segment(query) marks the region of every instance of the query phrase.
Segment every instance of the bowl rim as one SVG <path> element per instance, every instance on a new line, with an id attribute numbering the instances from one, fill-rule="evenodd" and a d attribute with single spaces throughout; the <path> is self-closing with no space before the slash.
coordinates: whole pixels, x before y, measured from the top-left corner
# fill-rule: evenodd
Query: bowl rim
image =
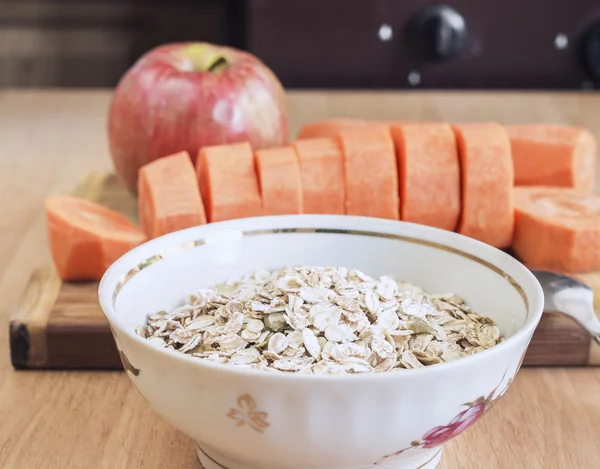
<path id="1" fill-rule="evenodd" d="M 495 357 L 507 350 L 515 343 L 534 333 L 543 312 L 544 297 L 541 285 L 531 271 L 515 258 L 497 248 L 464 235 L 433 227 L 402 221 L 370 217 L 342 215 L 309 215 L 303 214 L 253 217 L 210 223 L 180 230 L 146 241 L 120 257 L 108 268 L 99 283 L 98 292 L 100 306 L 114 334 L 116 330 L 139 344 L 150 353 L 158 353 L 197 367 L 243 377 L 272 380 L 349 381 L 372 379 L 379 380 L 442 373 Z M 120 289 L 129 277 L 153 262 L 146 262 L 161 259 L 156 255 L 186 244 L 188 249 L 208 243 L 196 244 L 197 240 L 207 240 L 210 234 L 217 234 L 217 244 L 224 233 L 234 234 L 237 238 L 243 236 L 245 231 L 278 230 L 285 232 L 300 232 L 307 230 L 321 229 L 349 231 L 370 232 L 412 238 L 438 238 L 433 244 L 447 247 L 449 251 L 468 255 L 473 260 L 483 261 L 483 265 L 498 267 L 492 261 L 485 261 L 472 252 L 479 250 L 497 256 L 513 270 L 518 271 L 525 277 L 525 281 L 518 284 L 510 277 L 521 291 L 528 311 L 525 321 L 518 330 L 499 344 L 481 352 L 452 361 L 410 370 L 395 370 L 379 373 L 335 374 L 288 373 L 237 367 L 201 359 L 169 349 L 157 347 L 122 324 L 113 306 Z M 145 255 L 140 260 L 140 253 L 146 251 L 155 252 L 150 256 Z M 458 249 L 450 246 L 457 243 L 462 246 Z M 358 226 L 370 229 L 360 230 Z M 183 249 L 174 249 L 178 253 Z M 523 356 L 528 348 L 526 344 Z"/>

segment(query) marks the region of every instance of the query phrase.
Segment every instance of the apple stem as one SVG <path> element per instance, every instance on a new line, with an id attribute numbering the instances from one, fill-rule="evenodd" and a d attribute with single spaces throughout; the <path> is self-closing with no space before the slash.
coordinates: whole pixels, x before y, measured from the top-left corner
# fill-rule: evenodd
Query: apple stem
<path id="1" fill-rule="evenodd" d="M 209 72 L 214 72 L 228 64 L 227 60 L 222 56 L 220 56 L 217 60 L 216 59 L 208 69 Z"/>

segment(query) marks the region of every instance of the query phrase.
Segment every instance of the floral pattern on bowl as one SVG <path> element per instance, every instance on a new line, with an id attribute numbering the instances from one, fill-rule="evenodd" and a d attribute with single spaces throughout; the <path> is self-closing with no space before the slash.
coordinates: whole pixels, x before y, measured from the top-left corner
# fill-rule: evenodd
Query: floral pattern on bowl
<path id="1" fill-rule="evenodd" d="M 121 361 L 125 370 L 126 371 L 130 372 L 133 376 L 137 377 L 140 373 L 140 369 L 139 369 L 132 365 L 128 358 L 122 350 L 119 350 L 119 353 Z"/>
<path id="2" fill-rule="evenodd" d="M 256 410 L 257 405 L 254 399 L 249 394 L 245 394 L 237 399 L 238 408 L 231 408 L 227 414 L 228 417 L 236 421 L 236 426 L 239 427 L 246 424 L 253 429 L 261 433 L 270 425 L 267 421 L 268 413 Z"/>
<path id="3" fill-rule="evenodd" d="M 456 415 L 448 424 L 437 426 L 428 431 L 422 436 L 421 440 L 416 440 L 411 443 L 411 446 L 385 456 L 374 464 L 378 465 L 389 462 L 392 459 L 398 457 L 406 451 L 416 448 L 430 449 L 441 446 L 470 427 L 495 405 L 499 398 L 503 396 L 514 380 L 510 377 L 503 387 L 504 379 L 509 370 L 507 369 L 499 383 L 491 392 L 487 397 L 481 396 L 474 401 L 463 404 L 466 408 Z M 523 354 L 517 366 L 515 373 L 519 370 L 524 360 L 525 354 Z"/>

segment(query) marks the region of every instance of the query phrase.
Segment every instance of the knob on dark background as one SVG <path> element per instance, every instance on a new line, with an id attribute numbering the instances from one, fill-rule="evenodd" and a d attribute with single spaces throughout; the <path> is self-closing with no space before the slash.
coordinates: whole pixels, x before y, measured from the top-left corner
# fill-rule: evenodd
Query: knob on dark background
<path id="1" fill-rule="evenodd" d="M 466 46 L 468 35 L 465 19 L 457 10 L 445 5 L 429 6 L 419 12 L 410 22 L 408 26 L 408 39 L 412 49 L 422 58 L 434 61 L 446 60 L 459 54 Z"/>
<path id="2" fill-rule="evenodd" d="M 592 25 L 583 36 L 583 58 L 584 64 L 588 72 L 594 80 L 600 81 L 600 21 L 598 21 Z"/>

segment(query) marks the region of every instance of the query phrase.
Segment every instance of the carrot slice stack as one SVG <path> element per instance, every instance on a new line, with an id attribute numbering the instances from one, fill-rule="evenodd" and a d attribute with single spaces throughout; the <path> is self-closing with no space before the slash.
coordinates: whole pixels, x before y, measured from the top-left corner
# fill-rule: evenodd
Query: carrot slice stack
<path id="1" fill-rule="evenodd" d="M 465 123 L 453 126 L 457 140 L 461 170 L 462 210 L 457 232 L 500 248 L 507 247 L 511 244 L 514 226 L 514 206 L 512 189 L 514 180 L 510 144 L 507 134 L 503 127 L 495 123 Z"/>
<path id="2" fill-rule="evenodd" d="M 392 125 L 391 130 L 395 145 L 398 166 L 400 193 L 400 220 L 417 223 L 454 231 L 457 225 L 460 213 L 460 169 L 455 137 L 451 127 L 447 124 L 435 123 L 422 123 L 424 124 Z"/>
<path id="3" fill-rule="evenodd" d="M 600 197 L 577 189 L 541 186 L 514 187 L 516 220 L 513 250 L 529 268 L 576 272 L 582 272 L 600 269 Z"/>
<path id="4" fill-rule="evenodd" d="M 331 119 L 312 122 L 303 126 L 298 133 L 297 139 L 302 139 L 326 137 L 335 137 L 340 131 L 352 129 L 358 126 L 368 125 L 369 121 L 360 119 L 344 118 L 340 118 L 336 119 Z"/>
<path id="5" fill-rule="evenodd" d="M 370 120 L 346 118 L 340 118 L 336 119 L 332 119 L 312 122 L 303 126 L 297 135 L 297 139 L 319 138 L 330 137 L 337 137 L 340 132 L 357 128 L 368 126 L 387 128 L 392 124 L 403 124 L 416 123 L 416 121 L 388 121 Z"/>
<path id="6" fill-rule="evenodd" d="M 292 145 L 297 153 L 301 175 L 303 198 L 303 212 L 309 214 L 345 214 L 345 206 L 344 159 L 340 145 L 335 138 L 316 138 L 294 141 Z"/>
<path id="7" fill-rule="evenodd" d="M 572 187 L 586 191 L 592 191 L 595 179 L 597 142 L 592 134 L 587 129 L 549 124 L 527 124 L 529 125 L 508 126 L 507 130 L 511 143 L 516 185 L 538 185 Z"/>
<path id="8" fill-rule="evenodd" d="M 199 152 L 197 164 L 197 175 L 209 222 L 213 222 L 262 215 L 262 204 L 255 167 L 253 150 L 248 142 L 233 144 L 203 147 Z"/>
<path id="9" fill-rule="evenodd" d="M 139 210 L 140 223 L 148 236 L 152 238 L 178 230 L 206 223 L 206 217 L 199 189 L 194 167 L 188 153 L 184 151 L 176 154 L 161 158 L 145 165 L 140 168 L 138 180 Z"/>
<path id="10" fill-rule="evenodd" d="M 340 140 L 344 156 L 346 191 L 346 213 L 350 215 L 356 215 L 395 219 L 399 219 L 399 203 L 398 178 L 394 146 L 389 130 L 377 126 L 373 127 L 366 126 L 340 132 Z"/>
<path id="11" fill-rule="evenodd" d="M 302 214 L 302 190 L 299 163 L 293 147 L 280 147 L 259 150 L 255 151 L 256 164 L 262 200 L 263 215 Z"/>
<path id="12" fill-rule="evenodd" d="M 100 280 L 109 266 L 121 256 L 136 246 L 146 241 L 147 237 L 142 230 L 132 223 L 123 215 L 91 201 L 67 196 L 54 196 L 46 199 L 45 205 L 49 245 L 55 266 L 61 279 L 65 281 L 74 280 Z"/>

